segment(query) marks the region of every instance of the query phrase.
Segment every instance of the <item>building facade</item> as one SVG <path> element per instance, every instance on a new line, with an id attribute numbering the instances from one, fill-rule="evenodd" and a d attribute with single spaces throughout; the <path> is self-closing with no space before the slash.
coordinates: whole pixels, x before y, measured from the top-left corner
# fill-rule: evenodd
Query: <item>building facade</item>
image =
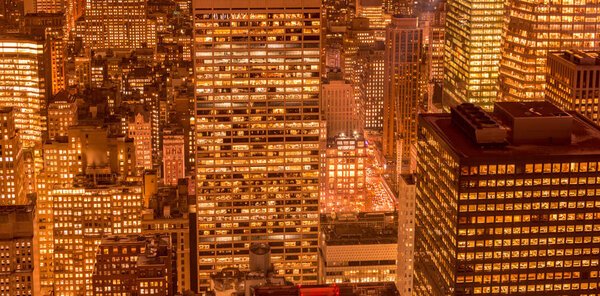
<path id="1" fill-rule="evenodd" d="M 13 35 L 0 36 L 0 70 L 5 73 L 0 81 L 0 107 L 12 107 L 15 111 L 15 124 L 23 145 L 27 147 L 32 147 L 36 144 L 41 144 L 44 118 L 46 102 L 46 93 L 44 63 L 44 47 L 43 42 L 32 41 L 26 38 Z"/>
<path id="2" fill-rule="evenodd" d="M 573 110 L 580 113 L 597 124 L 600 123 L 599 113 L 600 101 L 600 57 L 599 52 L 573 50 L 573 51 L 558 52 L 550 53 L 548 57 L 545 94 L 546 100 L 566 110 Z"/>
<path id="3" fill-rule="evenodd" d="M 480 106 L 490 111 L 498 95 L 497 83 L 501 52 L 502 33 L 504 13 L 504 1 L 498 0 L 493 1 L 469 0 L 448 0 L 446 6 L 447 10 L 446 17 L 446 29 L 444 63 L 443 104 L 446 107 L 466 102 Z"/>
<path id="4" fill-rule="evenodd" d="M 141 48 L 145 46 L 148 37 L 147 28 L 146 1 L 136 0 L 119 1 L 115 0 L 91 0 L 85 2 L 84 14 L 85 16 L 85 25 L 84 44 L 87 49 L 132 49 Z"/>
<path id="5" fill-rule="evenodd" d="M 366 168 L 367 150 L 365 142 L 362 136 L 339 136 L 328 140 L 325 152 L 323 174 L 321 181 L 321 196 L 320 209 L 321 213 L 346 212 L 361 212 L 366 210 L 369 203 L 367 199 L 366 184 Z"/>
<path id="6" fill-rule="evenodd" d="M 416 119 L 420 94 L 419 89 L 422 41 L 422 29 L 418 27 L 418 19 L 409 17 L 394 17 L 390 26 L 387 27 L 386 36 L 384 96 L 383 123 L 383 155 L 397 165 L 397 171 L 409 171 L 410 153 L 410 146 L 414 144 L 416 139 Z"/>
<path id="7" fill-rule="evenodd" d="M 53 231 L 54 248 L 53 257 L 54 275 L 53 284 L 54 296 L 94 295 L 92 277 L 96 260 L 96 249 L 101 243 L 104 236 L 141 234 L 141 212 L 142 206 L 141 189 L 139 185 L 115 184 L 113 185 L 56 186 L 50 193 L 51 198 L 55 201 L 52 208 L 54 226 Z"/>
<path id="8" fill-rule="evenodd" d="M 185 140 L 183 130 L 179 133 L 169 129 L 163 136 L 163 151 L 162 155 L 163 159 L 163 179 L 165 185 L 176 185 L 179 179 L 185 178 Z"/>
<path id="9" fill-rule="evenodd" d="M 506 2 L 505 10 L 508 18 L 504 27 L 502 51 L 502 60 L 500 64 L 500 90 L 503 101 L 544 100 L 545 78 L 548 54 L 554 51 L 571 49 L 590 50 L 600 50 L 600 36 L 598 36 L 600 14 L 598 1 L 558 1 L 542 3 L 530 0 L 511 0 Z"/>
<path id="10" fill-rule="evenodd" d="M 0 211 L 0 295 L 5 296 L 33 296 L 39 294 L 39 271 L 37 263 L 37 244 L 34 237 L 35 229 L 35 207 L 31 205 L 8 206 L 2 205 Z"/>
<path id="11" fill-rule="evenodd" d="M 54 139 L 58 137 L 67 137 L 69 127 L 78 124 L 77 104 L 74 96 L 70 95 L 65 91 L 60 91 L 53 99 L 48 106 L 48 135 L 49 139 Z"/>
<path id="12" fill-rule="evenodd" d="M 323 216 L 321 223 L 322 228 L 321 253 L 321 282 L 325 284 L 382 282 L 392 282 L 396 279 L 397 259 L 398 218 L 396 213 L 384 212 L 366 212 L 354 215 L 340 214 L 336 217 L 328 216 Z"/>
<path id="13" fill-rule="evenodd" d="M 196 182 L 200 291 L 208 288 L 210 274 L 227 267 L 247 268 L 248 245 L 251 241 L 269 243 L 273 252 L 273 264 L 287 279 L 296 283 L 307 284 L 317 282 L 317 269 L 319 186 L 320 66 L 321 0 L 284 1 L 205 1 L 195 0 L 194 7 L 196 130 Z"/>
<path id="14" fill-rule="evenodd" d="M 169 236 L 154 235 L 156 236 L 111 236 L 103 238 L 98 248 L 92 280 L 94 296 L 134 295 L 169 296 L 174 295 L 172 280 L 172 251 Z"/>
<path id="15" fill-rule="evenodd" d="M 420 116 L 419 129 L 419 153 L 416 190 L 415 295 L 437 295 L 460 294 L 472 295 L 523 294 L 556 295 L 593 293 L 598 287 L 597 265 L 600 240 L 596 239 L 600 226 L 593 222 L 599 214 L 596 205 L 598 186 L 597 172 L 600 158 L 600 129 L 574 112 L 567 113 L 547 102 L 528 103 L 496 102 L 494 113 L 487 113 L 471 104 L 460 105 L 452 110 L 452 114 L 429 114 Z"/>
<path id="16" fill-rule="evenodd" d="M 25 185 L 24 156 L 21 142 L 17 133 L 16 127 L 15 108 L 0 108 L 0 140 L 0 152 L 2 157 L 0 159 L 0 205 L 24 205 L 29 203 L 26 197 Z"/>
<path id="17" fill-rule="evenodd" d="M 329 78 L 326 82 L 322 84 L 322 102 L 323 118 L 327 123 L 327 137 L 332 138 L 341 135 L 351 136 L 362 132 L 359 115 L 359 107 L 354 95 L 353 86 L 339 75 L 334 75 L 330 73 Z"/>

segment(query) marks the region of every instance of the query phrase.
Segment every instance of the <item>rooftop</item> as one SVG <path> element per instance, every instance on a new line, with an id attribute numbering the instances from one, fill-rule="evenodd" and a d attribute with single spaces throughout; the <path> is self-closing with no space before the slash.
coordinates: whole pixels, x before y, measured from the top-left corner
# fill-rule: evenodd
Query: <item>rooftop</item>
<path id="1" fill-rule="evenodd" d="M 583 65 L 596 66 L 600 65 L 600 51 L 592 51 L 570 50 L 566 50 L 568 51 L 550 53 L 550 57 L 560 58 L 564 60 L 568 61 L 576 65 Z"/>
<path id="2" fill-rule="evenodd" d="M 357 245 L 380 244 L 393 244 L 397 243 L 398 232 L 397 217 L 394 213 L 383 213 L 361 213 L 358 215 L 349 216 L 345 215 L 340 215 L 336 217 L 325 216 L 321 218 L 321 226 L 325 241 L 328 246 L 337 245 Z"/>
<path id="3" fill-rule="evenodd" d="M 520 128 L 526 128 L 532 138 L 537 138 L 539 132 L 552 134 L 551 128 L 547 127 L 547 122 L 562 124 L 571 119 L 573 125 L 565 128 L 566 131 L 560 131 L 560 137 L 567 131 L 570 135 L 570 141 L 562 143 L 554 143 L 541 139 L 539 144 L 535 143 L 516 144 L 509 139 L 502 145 L 482 145 L 476 143 L 452 121 L 450 114 L 421 114 L 419 121 L 420 126 L 429 126 L 448 144 L 455 154 L 464 158 L 515 158 L 559 156 L 566 155 L 577 156 L 600 155 L 600 128 L 577 112 L 571 111 L 565 112 L 554 106 L 549 106 L 549 103 L 511 103 L 503 102 L 500 115 L 507 116 L 514 122 L 507 122 L 506 118 L 497 119 L 498 112 L 488 114 L 499 122 L 501 126 L 507 128 L 512 135 L 518 133 Z M 516 122 L 527 122 L 524 124 Z"/>

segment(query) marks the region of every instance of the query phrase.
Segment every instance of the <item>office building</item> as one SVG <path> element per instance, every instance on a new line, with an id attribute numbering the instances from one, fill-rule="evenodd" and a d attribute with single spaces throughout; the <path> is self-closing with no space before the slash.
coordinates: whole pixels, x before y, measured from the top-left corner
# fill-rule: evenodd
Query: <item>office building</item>
<path id="1" fill-rule="evenodd" d="M 367 150 L 365 141 L 361 135 L 354 136 L 339 136 L 328 139 L 324 158 L 323 173 L 320 186 L 321 186 L 320 209 L 321 213 L 346 212 L 361 212 L 366 210 L 369 205 L 369 201 L 367 200 L 366 169 Z"/>
<path id="2" fill-rule="evenodd" d="M 74 96 L 63 90 L 54 96 L 48 107 L 48 137 L 52 140 L 58 137 L 66 137 L 70 126 L 77 125 L 78 121 L 77 104 Z"/>
<path id="3" fill-rule="evenodd" d="M 50 193 L 50 197 L 55 201 L 52 208 L 54 226 L 53 230 L 54 250 L 54 276 L 53 283 L 54 295 L 61 296 L 84 295 L 94 295 L 92 277 L 96 260 L 96 251 L 105 236 L 141 234 L 141 210 L 142 206 L 141 193 L 141 187 L 137 184 L 112 184 L 100 185 L 75 183 L 74 185 L 54 186 Z M 101 171 L 94 179 L 102 178 Z"/>
<path id="4" fill-rule="evenodd" d="M 85 25 L 84 44 L 87 49 L 95 50 L 98 49 L 123 49 L 130 50 L 144 47 L 148 38 L 147 27 L 146 1 L 138 0 L 123 1 L 111 0 L 90 0 L 86 2 L 84 11 L 85 17 Z"/>
<path id="5" fill-rule="evenodd" d="M 253 242 L 269 243 L 272 248 L 274 266 L 287 280 L 302 284 L 317 283 L 318 213 L 319 191 L 320 73 L 321 0 L 285 1 L 242 1 L 194 0 L 195 54 L 194 63 L 196 111 L 195 121 L 196 139 L 196 164 L 199 266 L 200 289 L 207 290 L 210 273 L 229 267 L 237 267 L 243 270 L 248 268 L 248 243 Z"/>
<path id="6" fill-rule="evenodd" d="M 345 78 L 353 82 L 354 85 L 358 84 L 362 66 L 359 62 L 357 55 L 360 48 L 369 48 L 375 44 L 375 31 L 369 27 L 369 20 L 366 18 L 354 18 L 343 35 L 341 51 L 342 57 L 342 69 Z"/>
<path id="7" fill-rule="evenodd" d="M 364 129 L 373 130 L 378 132 L 382 132 L 383 128 L 384 89 L 385 73 L 385 44 L 379 41 L 374 44 L 372 48 L 366 49 L 361 49 L 358 54 L 359 58 L 358 62 L 364 65 L 364 85 L 365 89 L 364 91 L 365 97 L 360 98 L 363 102 L 359 105 L 364 106 Z"/>
<path id="8" fill-rule="evenodd" d="M 554 52 L 549 54 L 547 64 L 546 86 L 545 93 L 546 100 L 556 105 L 565 110 L 573 110 L 580 113 L 597 124 L 600 124 L 599 112 L 600 102 L 600 57 L 599 52 L 591 51 L 570 50 L 562 52 Z"/>
<path id="9" fill-rule="evenodd" d="M 383 31 L 389 23 L 389 16 L 384 13 L 383 0 L 356 0 L 356 17 L 361 18 L 365 18 L 369 20 L 369 28 L 377 30 Z"/>
<path id="10" fill-rule="evenodd" d="M 480 106 L 490 111 L 498 95 L 498 74 L 501 55 L 502 30 L 504 15 L 504 1 L 498 0 L 490 1 L 470 0 L 466 1 L 458 0 L 448 0 L 446 6 L 445 48 L 444 63 L 443 104 L 445 108 L 466 102 Z M 471 8 L 465 11 L 465 7 Z"/>
<path id="11" fill-rule="evenodd" d="M 352 84 L 344 80 L 340 72 L 335 73 L 330 73 L 327 80 L 322 84 L 322 108 L 323 118 L 327 123 L 327 137 L 332 138 L 341 135 L 346 135 L 350 136 L 362 132 L 360 121 L 359 107 L 354 95 Z"/>
<path id="12" fill-rule="evenodd" d="M 499 82 L 502 101 L 519 101 L 544 100 L 544 93 L 546 78 L 547 55 L 554 51 L 571 49 L 588 50 L 600 50 L 600 37 L 598 33 L 600 29 L 600 12 L 597 8 L 598 3 L 594 1 L 568 1 L 540 2 L 529 0 L 515 0 L 505 2 L 506 19 L 504 27 Z"/>
<path id="13" fill-rule="evenodd" d="M 148 170 L 152 169 L 152 142 L 150 114 L 147 110 L 137 110 L 137 112 L 132 113 L 129 117 L 127 123 L 127 135 L 134 140 L 136 158 L 136 167 L 140 170 Z"/>
<path id="14" fill-rule="evenodd" d="M 600 214 L 597 205 L 598 185 L 597 171 L 600 164 L 600 128 L 575 112 L 566 112 L 547 102 L 496 102 L 493 113 L 487 113 L 472 104 L 463 104 L 453 109 L 451 114 L 424 114 L 419 117 L 418 166 L 416 176 L 415 295 L 446 295 L 450 294 L 479 295 L 510 294 L 571 295 L 593 294 L 598 288 L 598 273 L 600 242 L 596 237 L 600 230 L 594 219 Z"/>
<path id="15" fill-rule="evenodd" d="M 34 237 L 35 229 L 35 207 L 31 205 L 8 206 L 2 205 L 0 211 L 0 295 L 5 296 L 31 296 L 39 294 L 39 270 L 37 266 L 37 245 Z"/>
<path id="16" fill-rule="evenodd" d="M 397 172 L 410 170 L 410 146 L 416 142 L 416 118 L 420 94 L 419 89 L 422 40 L 422 30 L 418 26 L 417 18 L 393 17 L 391 25 L 386 28 L 386 50 L 384 91 L 383 154 L 390 162 L 395 163 Z"/>
<path id="17" fill-rule="evenodd" d="M 21 36 L 13 35 L 2 35 L 0 39 L 0 69 L 4 74 L 0 80 L 0 107 L 10 107 L 14 108 L 15 123 L 20 139 L 25 147 L 32 147 L 36 144 L 41 144 L 42 131 L 45 127 L 45 119 L 46 93 L 44 63 L 44 49 L 43 42 L 33 41 Z"/>
<path id="18" fill-rule="evenodd" d="M 95 264 L 92 280 L 94 296 L 131 295 L 144 295 L 169 296 L 174 295 L 172 283 L 172 249 L 169 236 L 143 236 L 131 235 L 129 236 L 111 236 L 103 238 L 96 253 Z"/>
<path id="19" fill-rule="evenodd" d="M 45 13 L 55 13 L 64 12 L 65 9 L 66 1 L 58 0 L 34 0 L 35 10 L 35 12 L 40 13 L 44 12 Z"/>
<path id="20" fill-rule="evenodd" d="M 177 185 L 179 179 L 185 178 L 185 140 L 183 130 L 164 130 L 163 139 L 162 163 L 163 169 L 163 179 L 165 185 Z"/>
<path id="21" fill-rule="evenodd" d="M 142 235 L 150 235 L 165 234 L 169 235 L 173 251 L 173 258 L 174 266 L 173 275 L 174 279 L 173 284 L 174 291 L 181 293 L 185 291 L 194 291 L 198 281 L 197 276 L 198 272 L 196 264 L 197 260 L 197 250 L 193 244 L 197 239 L 197 232 L 195 231 L 196 217 L 193 212 L 195 208 L 194 200 L 193 196 L 188 195 L 190 181 L 183 179 L 178 181 L 177 188 L 170 187 L 157 188 L 156 192 L 149 199 L 149 208 L 143 210 L 142 217 Z"/>
<path id="22" fill-rule="evenodd" d="M 13 108 L 0 108 L 0 140 L 0 205 L 23 205 L 28 203 L 24 186 L 25 179 L 23 152 L 20 140 L 17 133 L 15 121 L 15 113 Z"/>
<path id="23" fill-rule="evenodd" d="M 393 282 L 396 278 L 398 244 L 398 218 L 396 213 L 385 213 L 365 212 L 358 214 L 340 214 L 336 217 L 329 216 L 323 216 L 321 220 L 322 235 L 321 246 L 321 282 L 326 284 L 381 282 Z"/>
<path id="24" fill-rule="evenodd" d="M 403 174 L 399 179 L 397 199 L 398 198 L 397 208 L 398 210 L 398 252 L 396 279 L 396 285 L 401 296 L 413 296 L 414 264 L 414 252 L 415 230 L 415 210 L 416 180 L 414 174 Z"/>

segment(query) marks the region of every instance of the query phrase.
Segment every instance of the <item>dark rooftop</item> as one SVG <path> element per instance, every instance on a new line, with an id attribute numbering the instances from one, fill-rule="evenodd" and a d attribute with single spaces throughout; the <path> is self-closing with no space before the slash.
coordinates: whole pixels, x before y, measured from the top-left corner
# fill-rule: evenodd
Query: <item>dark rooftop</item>
<path id="1" fill-rule="evenodd" d="M 388 213 L 380 212 L 382 213 L 361 213 L 357 216 L 349 217 L 344 216 L 335 218 L 324 216 L 321 219 L 321 228 L 327 245 L 355 245 L 378 244 L 393 244 L 397 243 L 398 233 L 397 214 L 392 212 Z"/>
<path id="2" fill-rule="evenodd" d="M 436 133 L 445 141 L 456 154 L 465 158 L 487 158 L 492 157 L 501 158 L 534 157 L 541 157 L 567 155 L 577 156 L 596 155 L 600 155 L 600 127 L 591 122 L 579 114 L 573 111 L 565 112 L 573 117 L 572 126 L 571 139 L 570 143 L 559 145 L 530 144 L 516 145 L 507 142 L 507 145 L 489 146 L 483 146 L 475 143 L 452 122 L 450 114 L 420 114 L 419 125 L 424 126 L 431 126 Z M 511 106 L 514 115 L 526 117 L 539 116 L 549 116 L 550 113 L 555 112 L 558 108 L 554 109 L 546 106 L 529 114 L 530 111 L 521 106 Z"/>
<path id="3" fill-rule="evenodd" d="M 501 107 L 511 114 L 514 118 L 529 117 L 527 118 L 536 117 L 547 117 L 564 116 L 568 116 L 563 110 L 552 104 L 548 102 L 544 101 L 538 102 L 528 102 L 524 103 L 518 102 L 500 102 L 495 105 Z"/>
<path id="4" fill-rule="evenodd" d="M 568 51 L 550 53 L 550 57 L 557 57 L 570 62 L 576 65 L 596 66 L 600 65 L 600 52 L 596 51 L 566 50 Z"/>

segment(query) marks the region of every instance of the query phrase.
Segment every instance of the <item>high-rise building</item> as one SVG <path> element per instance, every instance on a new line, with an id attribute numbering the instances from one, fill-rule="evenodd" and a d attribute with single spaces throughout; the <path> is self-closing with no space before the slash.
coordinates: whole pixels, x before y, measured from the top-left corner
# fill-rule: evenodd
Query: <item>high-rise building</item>
<path id="1" fill-rule="evenodd" d="M 145 110 L 141 110 L 133 113 L 130 117 L 127 123 L 128 136 L 134 140 L 136 158 L 136 165 L 139 169 L 144 170 L 152 169 L 152 142 L 151 129 L 150 114 Z"/>
<path id="2" fill-rule="evenodd" d="M 345 78 L 353 82 L 353 84 L 357 84 L 358 77 L 360 77 L 360 69 L 361 65 L 358 62 L 357 54 L 360 48 L 371 47 L 375 42 L 375 31 L 369 28 L 369 20 L 366 18 L 354 18 L 343 36 L 342 47 L 342 69 Z"/>
<path id="3" fill-rule="evenodd" d="M 426 62 L 427 66 L 423 67 L 424 73 L 424 82 L 426 84 L 427 100 L 421 103 L 426 107 L 428 112 L 433 106 L 441 106 L 442 89 L 444 76 L 444 50 L 446 21 L 446 0 L 431 3 L 427 9 L 420 14 L 419 23 L 423 28 L 423 42 L 426 53 Z"/>
<path id="4" fill-rule="evenodd" d="M 398 257 L 397 261 L 398 263 L 396 275 L 396 284 L 401 296 L 413 296 L 414 264 L 414 252 L 415 230 L 415 210 L 416 180 L 414 174 L 403 174 L 399 179 L 397 199 L 398 215 Z"/>
<path id="5" fill-rule="evenodd" d="M 363 132 L 360 122 L 358 105 L 355 99 L 352 85 L 344 79 L 340 73 L 330 73 L 327 80 L 322 85 L 322 110 L 323 118 L 327 123 L 327 137 L 332 138 L 342 134 L 348 136 Z"/>
<path id="6" fill-rule="evenodd" d="M 419 100 L 419 85 L 421 61 L 422 35 L 422 29 L 418 27 L 418 18 L 393 17 L 391 25 L 387 27 L 386 36 L 385 66 L 383 125 L 383 155 L 397 165 L 397 172 L 409 170 L 410 154 L 410 146 L 416 142 L 416 119 Z"/>
<path id="7" fill-rule="evenodd" d="M 25 15 L 23 28 L 20 30 L 32 39 L 43 41 L 44 45 L 44 63 L 47 74 L 45 86 L 49 98 L 65 88 L 65 68 L 66 48 L 67 42 L 64 38 L 65 34 L 65 14 L 60 12 L 54 13 L 40 12 Z"/>
<path id="8" fill-rule="evenodd" d="M 185 178 L 185 138 L 182 130 L 165 130 L 163 136 L 163 148 L 162 155 L 163 177 L 165 185 L 177 185 L 179 179 Z"/>
<path id="9" fill-rule="evenodd" d="M 599 288 L 598 275 L 600 241 L 598 237 L 600 226 L 594 223 L 596 217 L 600 215 L 597 205 L 600 161 L 600 128 L 575 112 L 566 112 L 547 102 L 496 102 L 493 115 L 471 104 L 462 104 L 452 109 L 452 114 L 423 114 L 419 119 L 418 163 L 416 193 L 415 278 L 414 295 L 489 295 L 500 294 L 579 295 L 592 293 Z"/>
<path id="10" fill-rule="evenodd" d="M 365 88 L 361 106 L 364 106 L 364 128 L 381 132 L 383 128 L 384 89 L 385 73 L 385 46 L 383 42 L 377 41 L 372 48 L 360 50 L 358 55 L 360 59 L 359 62 L 364 65 L 364 86 Z"/>
<path id="11" fill-rule="evenodd" d="M 0 39 L 0 70 L 3 74 L 0 84 L 0 107 L 10 107 L 14 108 L 15 125 L 19 132 L 19 137 L 25 147 L 32 147 L 36 144 L 41 144 L 43 126 L 46 102 L 46 93 L 44 63 L 44 47 L 43 42 L 33 41 L 21 36 L 13 35 L 2 35 Z"/>
<path id="12" fill-rule="evenodd" d="M 443 103 L 445 107 L 466 102 L 481 106 L 487 110 L 491 109 L 498 95 L 498 72 L 501 55 L 501 44 L 504 13 L 504 1 L 500 0 L 487 1 L 475 0 L 448 0 L 446 5 L 447 9 L 446 20 L 444 66 Z"/>
<path id="13" fill-rule="evenodd" d="M 0 206 L 0 295 L 13 296 L 13 295 L 26 296 L 30 296 L 39 295 L 39 271 L 37 263 L 37 244 L 34 237 L 35 229 L 35 207 L 32 205 L 19 205 L 17 206 Z"/>
<path id="14" fill-rule="evenodd" d="M 96 251 L 104 236 L 137 234 L 141 234 L 141 210 L 142 206 L 141 187 L 137 184 L 112 184 L 104 185 L 77 184 L 64 186 L 55 186 L 49 194 L 54 201 L 52 212 L 54 224 L 53 232 L 54 246 L 54 278 L 53 282 L 54 296 L 93 295 L 93 285 L 92 278 L 96 257 Z M 101 178 L 100 174 L 95 178 Z"/>
<path id="15" fill-rule="evenodd" d="M 248 245 L 252 242 L 268 242 L 272 249 L 275 268 L 287 279 L 296 283 L 308 284 L 317 282 L 318 239 L 320 96 L 321 0 L 286 1 L 240 0 L 227 1 L 209 0 L 194 0 L 195 57 L 194 62 L 196 110 L 195 122 L 196 138 L 196 186 L 198 225 L 199 273 L 201 290 L 207 290 L 210 273 L 229 267 L 248 268 Z"/>
<path id="16" fill-rule="evenodd" d="M 84 44 L 87 49 L 134 49 L 144 47 L 148 37 L 147 28 L 146 1 L 140 0 L 130 0 L 126 1 L 112 0 L 88 0 L 85 5 L 85 25 Z"/>
<path id="17" fill-rule="evenodd" d="M 385 28 L 389 23 L 390 17 L 384 13 L 383 0 L 356 0 L 356 17 L 361 18 L 365 18 L 369 20 L 369 28 L 381 31 L 385 30 Z"/>
<path id="18" fill-rule="evenodd" d="M 600 50 L 600 44 L 600 15 L 599 2 L 595 0 L 589 1 L 558 1 L 540 2 L 532 0 L 511 0 L 506 2 L 505 10 L 507 19 L 504 29 L 499 81 L 502 101 L 544 100 L 544 91 L 546 79 L 547 55 L 553 51 L 572 49 L 589 50 Z"/>
<path id="19" fill-rule="evenodd" d="M 321 204 L 320 209 L 321 213 L 346 212 L 361 212 L 366 210 L 369 203 L 367 199 L 366 170 L 366 161 L 367 157 L 366 145 L 362 135 L 350 136 L 342 136 L 334 137 L 328 140 L 323 161 L 323 171 L 322 178 L 320 182 L 321 196 Z"/>
<path id="20" fill-rule="evenodd" d="M 569 51 L 549 53 L 547 64 L 547 72 L 545 94 L 546 100 L 560 107 L 565 110 L 573 110 L 580 113 L 597 124 L 600 124 L 599 110 L 600 104 L 600 52 L 593 51 L 567 50 Z"/>
<path id="21" fill-rule="evenodd" d="M 28 203 L 23 183 L 25 178 L 23 154 L 22 146 L 16 131 L 14 108 L 0 108 L 0 142 L 0 205 L 23 205 Z"/>

